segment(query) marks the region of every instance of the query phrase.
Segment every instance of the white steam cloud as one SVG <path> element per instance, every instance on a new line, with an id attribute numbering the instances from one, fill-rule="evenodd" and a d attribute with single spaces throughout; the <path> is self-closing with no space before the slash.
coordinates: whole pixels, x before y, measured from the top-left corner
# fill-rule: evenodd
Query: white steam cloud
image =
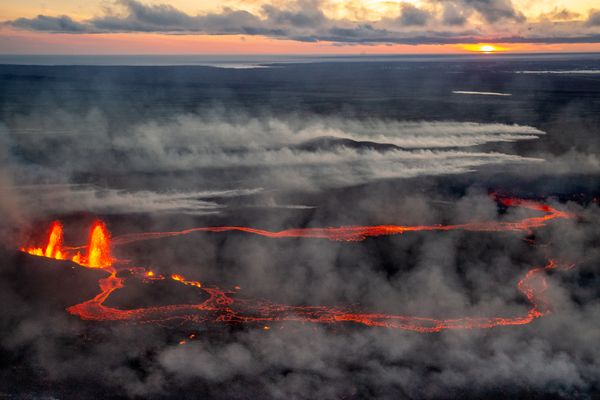
<path id="1" fill-rule="evenodd" d="M 179 212 L 187 214 L 218 213 L 224 206 L 210 199 L 218 193 L 241 196 L 254 193 L 254 188 L 311 190 L 367 183 L 382 179 L 463 173 L 485 165 L 538 162 L 543 160 L 473 147 L 488 144 L 538 139 L 544 132 L 531 126 L 449 121 L 407 122 L 377 119 L 365 120 L 326 118 L 225 116 L 215 112 L 202 115 L 178 115 L 167 120 L 155 120 L 131 126 L 123 130 L 113 130 L 103 113 L 92 111 L 82 116 L 59 112 L 16 117 L 10 127 L 1 131 L 12 154 L 31 154 L 31 162 L 13 159 L 13 167 L 20 179 L 14 183 L 19 186 L 34 184 L 34 188 L 19 190 L 25 197 L 24 204 L 37 210 L 69 211 L 79 209 L 104 213 L 133 212 Z M 143 191 L 113 189 L 109 183 L 97 188 L 86 186 L 63 186 L 49 190 L 39 189 L 39 184 L 67 184 L 80 182 L 80 177 L 98 175 L 122 177 L 130 183 L 137 181 L 131 174 L 142 177 L 145 183 L 138 185 Z M 154 186 L 153 180 L 172 173 L 180 175 L 175 179 L 165 178 Z"/>

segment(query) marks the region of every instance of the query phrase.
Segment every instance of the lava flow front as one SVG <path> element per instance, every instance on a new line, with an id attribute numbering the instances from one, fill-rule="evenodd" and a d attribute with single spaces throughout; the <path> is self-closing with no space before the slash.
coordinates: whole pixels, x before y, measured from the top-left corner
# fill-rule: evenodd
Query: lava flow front
<path id="1" fill-rule="evenodd" d="M 125 288 L 125 281 L 116 274 L 121 269 L 130 269 L 111 256 L 111 242 L 109 233 L 102 221 L 96 221 L 91 228 L 87 247 L 67 247 L 63 245 L 62 225 L 58 222 L 52 223 L 45 246 L 39 247 L 25 247 L 20 250 L 33 255 L 63 260 L 70 260 L 84 267 L 104 269 L 109 275 L 99 281 L 100 292 L 96 297 L 68 308 L 68 312 L 85 320 L 102 321 L 127 321 L 141 323 L 164 323 L 175 320 L 194 324 L 211 323 L 261 323 L 279 321 L 294 321 L 329 324 L 342 322 L 423 332 L 437 332 L 447 329 L 469 329 L 526 324 L 549 313 L 551 308 L 544 296 L 547 285 L 544 272 L 553 269 L 567 269 L 573 266 L 551 260 L 544 266 L 530 269 L 518 283 L 517 287 L 531 305 L 525 315 L 508 317 L 495 316 L 440 319 L 426 317 L 357 312 L 347 307 L 307 306 L 293 306 L 262 301 L 238 298 L 236 292 L 225 291 L 215 287 L 205 287 L 200 282 L 188 280 L 178 274 L 171 275 L 170 279 L 202 290 L 210 297 L 200 304 L 186 304 L 130 309 L 125 310 L 106 306 L 105 301 L 116 290 Z M 197 232 L 223 232 L 236 230 L 274 238 L 291 237 L 354 241 L 376 236 L 418 231 L 445 231 L 456 230 L 479 231 L 526 231 L 544 226 L 549 220 L 571 218 L 571 214 L 542 203 L 515 199 L 497 199 L 504 206 L 517 206 L 544 213 L 542 216 L 525 218 L 516 222 L 476 222 L 453 225 L 402 226 L 396 225 L 358 226 L 347 227 L 291 229 L 277 232 L 238 226 L 212 227 L 202 227 L 172 232 L 156 232 L 129 234 L 114 238 L 112 246 L 129 244 L 137 241 L 182 235 Z M 152 271 L 141 268 L 134 277 L 144 282 L 167 278 Z M 87 254 L 80 254 L 80 249 L 87 249 Z"/>

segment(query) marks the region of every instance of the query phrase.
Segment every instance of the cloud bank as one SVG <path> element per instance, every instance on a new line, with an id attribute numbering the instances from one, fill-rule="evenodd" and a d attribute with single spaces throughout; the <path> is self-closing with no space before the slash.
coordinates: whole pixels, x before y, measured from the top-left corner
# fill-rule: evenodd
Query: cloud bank
<path id="1" fill-rule="evenodd" d="M 259 35 L 282 39 L 310 42 L 324 41 L 337 43 L 374 44 L 388 43 L 407 44 L 439 44 L 492 42 L 515 43 L 600 43 L 599 13 L 591 9 L 587 19 L 578 19 L 579 15 L 566 10 L 544 14 L 535 20 L 529 20 L 508 0 L 457 0 L 447 1 L 429 0 L 418 7 L 407 3 L 400 3 L 398 17 L 382 16 L 375 21 L 367 20 L 328 17 L 322 9 L 327 2 L 312 0 L 299 0 L 284 6 L 265 4 L 255 13 L 239 9 L 225 8 L 219 12 L 195 15 L 188 14 L 168 4 L 148 4 L 135 0 L 118 0 L 101 15 L 87 20 L 77 20 L 67 15 L 54 16 L 42 14 L 32 18 L 20 18 L 4 22 L 13 28 L 50 33 L 118 33 L 151 32 L 170 34 Z"/>

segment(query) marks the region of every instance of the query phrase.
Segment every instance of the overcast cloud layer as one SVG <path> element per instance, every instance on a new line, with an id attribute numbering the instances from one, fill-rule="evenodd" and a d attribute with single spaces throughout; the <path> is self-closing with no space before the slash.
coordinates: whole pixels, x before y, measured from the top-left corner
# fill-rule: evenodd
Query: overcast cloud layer
<path id="1" fill-rule="evenodd" d="M 245 10 L 225 8 L 221 12 L 194 15 L 188 14 L 168 4 L 149 4 L 134 0 L 118 0 L 104 10 L 104 14 L 85 20 L 80 20 L 67 15 L 41 15 L 31 18 L 19 18 L 4 23 L 17 29 L 56 33 L 75 33 L 154 32 L 171 34 L 250 35 L 261 35 L 276 38 L 310 42 L 323 41 L 342 43 L 378 44 L 383 43 L 422 44 L 473 43 L 483 42 L 527 43 L 591 43 L 600 42 L 600 10 L 590 9 L 588 15 L 581 15 L 565 9 L 558 9 L 529 21 L 509 0 L 428 0 L 418 7 L 408 3 L 400 3 L 398 17 L 384 16 L 377 20 L 333 19 L 323 12 L 324 1 L 314 0 L 298 0 L 287 5 L 264 4 L 259 12 L 252 13 Z"/>

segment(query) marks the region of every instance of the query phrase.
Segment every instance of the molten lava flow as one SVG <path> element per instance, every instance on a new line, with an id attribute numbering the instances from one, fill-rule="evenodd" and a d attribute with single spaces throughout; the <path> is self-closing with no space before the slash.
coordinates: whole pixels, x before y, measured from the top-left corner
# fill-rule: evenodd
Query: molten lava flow
<path id="1" fill-rule="evenodd" d="M 200 288 L 202 286 L 200 282 L 187 280 L 185 278 L 178 274 L 172 274 L 171 277 L 172 280 L 178 281 L 186 285 L 193 286 Z"/>
<path id="2" fill-rule="evenodd" d="M 449 231 L 456 230 L 490 232 L 517 231 L 526 231 L 544 226 L 551 219 L 573 218 L 572 214 L 558 210 L 548 205 L 536 202 L 510 198 L 499 198 L 499 202 L 506 206 L 519 207 L 544 212 L 544 216 L 526 218 L 516 222 L 492 221 L 447 225 L 421 225 L 413 226 L 391 225 L 357 226 L 318 228 L 310 228 L 290 229 L 279 231 L 271 231 L 249 227 L 233 226 L 199 227 L 179 231 L 139 233 L 127 234 L 114 238 L 113 245 L 123 245 L 140 241 L 185 235 L 197 232 L 216 232 L 239 231 L 271 238 L 317 238 L 341 241 L 360 241 L 370 237 L 401 234 L 406 232 L 425 231 Z"/>
<path id="3" fill-rule="evenodd" d="M 260 323 L 265 330 L 271 329 L 265 323 L 280 321 L 294 321 L 329 324 L 345 322 L 373 326 L 409 330 L 419 332 L 437 332 L 449 329 L 477 329 L 526 324 L 549 313 L 550 306 L 544 295 L 547 285 L 544 273 L 552 269 L 573 267 L 550 260 L 546 266 L 530 269 L 517 284 L 518 289 L 530 303 L 530 308 L 524 315 L 508 317 L 469 317 L 442 319 L 424 317 L 357 312 L 348 308 L 320 306 L 292 306 L 235 297 L 239 287 L 233 292 L 213 287 L 203 287 L 200 282 L 188 280 L 179 274 L 170 275 L 170 279 L 203 290 L 210 298 L 199 304 L 184 304 L 124 310 L 105 306 L 104 302 L 114 291 L 125 287 L 125 280 L 117 276 L 118 260 L 112 258 L 110 236 L 103 222 L 97 221 L 92 226 L 87 247 L 87 256 L 77 254 L 65 256 L 65 248 L 71 251 L 82 247 L 62 247 L 62 226 L 57 222 L 52 224 L 45 249 L 37 247 L 29 247 L 21 249 L 33 255 L 72 260 L 85 267 L 105 269 L 109 275 L 99 281 L 100 293 L 92 299 L 68 308 L 68 312 L 85 320 L 102 321 L 129 321 L 141 323 L 164 323 L 175 320 L 194 324 L 207 323 Z M 416 231 L 447 231 L 452 230 L 487 231 L 521 231 L 541 227 L 552 219 L 573 218 L 570 214 L 541 203 L 512 199 L 498 199 L 505 206 L 517 206 L 543 212 L 544 216 L 525 218 L 516 222 L 476 222 L 454 225 L 407 226 L 390 225 L 295 229 L 274 232 L 245 227 L 213 227 L 195 228 L 182 231 L 143 233 L 124 235 L 115 239 L 116 244 L 131 243 L 135 241 L 182 235 L 198 231 L 221 232 L 235 230 L 253 233 L 269 237 L 297 237 L 322 238 L 334 240 L 361 240 L 371 236 L 388 235 Z M 127 269 L 144 282 L 166 278 L 151 271 L 140 267 Z"/>
<path id="4" fill-rule="evenodd" d="M 85 320 L 104 321 L 132 321 L 140 323 L 154 323 L 177 320 L 193 324 L 225 322 L 230 323 L 259 323 L 283 321 L 292 321 L 327 324 L 349 322 L 370 326 L 409 330 L 424 333 L 439 332 L 443 330 L 470 329 L 478 329 L 527 324 L 549 313 L 550 305 L 543 295 L 547 287 L 547 283 L 543 273 L 548 270 L 560 268 L 567 269 L 573 266 L 559 264 L 551 260 L 546 266 L 529 270 L 516 286 L 532 305 L 525 315 L 510 317 L 469 317 L 445 319 L 373 313 L 357 313 L 344 308 L 321 306 L 292 306 L 261 301 L 235 298 L 229 293 L 217 288 L 201 288 L 210 296 L 204 303 L 190 305 L 186 304 L 123 310 L 102 305 L 110 293 L 120 287 L 121 281 L 112 286 L 105 281 L 102 287 L 103 293 L 92 300 L 70 307 L 69 312 Z M 182 282 L 186 281 L 181 277 Z"/>

